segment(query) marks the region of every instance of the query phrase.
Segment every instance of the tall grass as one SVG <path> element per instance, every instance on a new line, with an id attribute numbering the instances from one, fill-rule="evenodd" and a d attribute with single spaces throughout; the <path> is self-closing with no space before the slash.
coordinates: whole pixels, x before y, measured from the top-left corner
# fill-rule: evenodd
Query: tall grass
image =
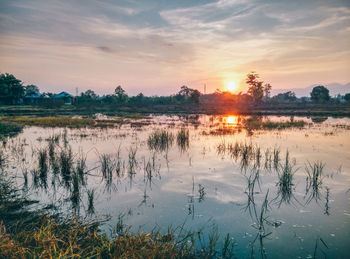
<path id="1" fill-rule="evenodd" d="M 18 134 L 23 131 L 23 126 L 21 126 L 17 124 L 6 122 L 2 122 L 1 120 L 5 118 L 5 117 L 1 118 L 0 119 L 0 140 L 3 141 L 8 137 L 12 137 Z"/>
<path id="2" fill-rule="evenodd" d="M 88 214 L 90 214 L 90 215 L 95 213 L 94 200 L 95 194 L 95 190 L 93 189 L 87 191 L 88 201 Z"/>
<path id="3" fill-rule="evenodd" d="M 174 138 L 173 134 L 172 133 L 165 130 L 157 130 L 149 135 L 147 143 L 150 150 L 163 151 L 167 150 L 168 148 L 172 146 Z"/>
<path id="4" fill-rule="evenodd" d="M 7 157 L 3 149 L 1 147 L 0 152 L 0 170 L 4 170 L 3 169 L 7 163 Z"/>
<path id="5" fill-rule="evenodd" d="M 39 126 L 44 127 L 61 127 L 78 128 L 90 126 L 94 126 L 96 122 L 92 119 L 84 118 L 75 118 L 64 116 L 66 117 L 26 117 L 22 116 L 20 117 L 4 117 L 0 118 L 2 120 L 8 122 L 12 122 L 21 125 Z M 1 125 L 0 128 L 1 130 Z"/>
<path id="6" fill-rule="evenodd" d="M 71 175 L 73 170 L 73 157 L 72 153 L 71 148 L 66 148 L 68 149 L 62 149 L 60 153 L 59 160 L 60 169 L 61 175 L 68 188 L 69 184 L 69 183 L 71 179 Z"/>
<path id="7" fill-rule="evenodd" d="M 177 144 L 178 146 L 182 152 L 187 150 L 189 146 L 189 130 L 184 128 L 183 128 L 179 130 L 177 134 Z"/>
<path id="8" fill-rule="evenodd" d="M 47 187 L 47 182 L 48 164 L 48 158 L 47 151 L 44 149 L 42 149 L 38 151 L 38 161 L 39 171 L 40 175 L 39 175 L 41 182 L 42 186 Z"/>
<path id="9" fill-rule="evenodd" d="M 128 166 L 129 164 L 128 171 L 129 175 L 132 176 L 134 174 L 136 174 L 136 168 L 138 164 L 137 161 L 136 156 L 137 150 L 137 146 L 133 147 L 135 148 L 131 147 L 130 146 L 128 157 Z"/>
<path id="10" fill-rule="evenodd" d="M 274 148 L 273 151 L 273 165 L 275 170 L 278 170 L 279 165 L 280 161 L 280 149 L 278 148 Z"/>
<path id="11" fill-rule="evenodd" d="M 309 195 L 309 196 L 306 202 L 307 203 L 314 199 L 317 201 L 320 199 L 320 189 L 322 186 L 323 176 L 323 172 L 325 165 L 322 161 L 317 161 L 312 164 L 309 162 L 306 164 L 305 169 L 307 174 L 306 181 L 306 196 Z"/>
<path id="12" fill-rule="evenodd" d="M 278 197 L 280 197 L 281 198 L 279 203 L 281 206 L 282 202 L 286 202 L 284 203 L 290 203 L 293 196 L 292 191 L 293 193 L 293 185 L 294 187 L 293 178 L 294 174 L 296 170 L 293 168 L 294 166 L 291 162 L 289 157 L 289 153 L 287 150 L 284 164 L 280 164 L 278 171 L 278 177 L 279 179 L 276 185 L 277 185 L 278 189 Z"/>
<path id="13" fill-rule="evenodd" d="M 79 211 L 80 197 L 81 193 L 80 192 L 80 184 L 79 175 L 75 170 L 72 175 L 72 184 L 70 200 L 71 200 L 73 209 L 77 212 Z"/>
<path id="14" fill-rule="evenodd" d="M 75 217 L 63 218 L 56 214 L 51 214 L 44 210 L 31 211 L 30 206 L 34 202 L 22 196 L 9 179 L 2 174 L 0 180 L 0 258 L 211 258 L 215 256 L 225 256 L 225 258 L 232 258 L 234 251 L 234 243 L 227 235 L 222 251 L 218 246 L 219 242 L 218 233 L 214 231 L 208 235 L 208 244 L 199 245 L 204 239 L 201 231 L 191 232 L 183 232 L 183 226 L 174 230 L 169 228 L 167 234 L 160 234 L 159 229 L 148 233 L 141 233 L 131 234 L 125 226 L 123 215 L 120 215 L 116 229 L 117 236 L 110 238 L 99 231 L 99 223 L 95 221 L 87 222 Z M 79 200 L 79 193 L 72 193 L 71 198 Z M 79 177 L 73 175 L 73 184 L 78 184 Z M 93 191 L 90 191 L 89 200 L 93 200 Z M 73 186 L 73 190 L 77 188 Z"/>

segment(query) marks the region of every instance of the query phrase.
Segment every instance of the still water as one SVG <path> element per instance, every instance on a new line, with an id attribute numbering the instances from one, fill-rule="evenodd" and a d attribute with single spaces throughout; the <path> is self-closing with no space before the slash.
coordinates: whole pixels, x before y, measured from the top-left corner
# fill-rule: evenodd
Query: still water
<path id="1" fill-rule="evenodd" d="M 9 158 L 8 169 L 15 177 L 19 188 L 32 198 L 40 201 L 41 206 L 53 204 L 59 210 L 66 214 L 75 213 L 87 219 L 105 219 L 102 229 L 111 235 L 127 230 L 134 232 L 158 229 L 165 233 L 169 228 L 202 231 L 204 243 L 208 241 L 208 234 L 217 233 L 221 241 L 229 233 L 236 244 L 235 253 L 238 258 L 262 257 L 273 258 L 311 258 L 315 257 L 350 258 L 350 119 L 296 117 L 291 120 L 303 120 L 308 123 L 302 128 L 274 129 L 248 129 L 241 124 L 248 117 L 240 116 L 225 116 L 190 115 L 186 116 L 152 116 L 107 128 L 74 129 L 26 127 L 20 135 L 11 139 L 2 148 Z M 73 187 L 62 178 L 58 172 L 54 172 L 55 163 L 48 162 L 47 180 L 43 181 L 36 177 L 40 166 L 39 154 L 44 151 L 56 157 L 56 164 L 66 154 L 71 154 L 69 165 L 76 169 L 78 161 L 87 165 L 83 167 L 83 177 L 78 184 L 78 193 L 72 194 Z M 290 117 L 266 117 L 257 119 L 276 121 L 290 121 Z M 162 132 L 164 139 L 160 142 L 151 137 Z M 97 115 L 98 119 L 111 120 L 115 118 Z"/>

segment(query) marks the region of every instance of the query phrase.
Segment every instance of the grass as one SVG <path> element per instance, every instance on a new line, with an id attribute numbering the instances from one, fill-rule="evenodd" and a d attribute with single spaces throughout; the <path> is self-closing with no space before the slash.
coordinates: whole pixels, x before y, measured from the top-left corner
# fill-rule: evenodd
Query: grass
<path id="1" fill-rule="evenodd" d="M 18 134 L 22 131 L 23 128 L 24 127 L 19 125 L 7 122 L 2 122 L 0 117 L 0 140 L 2 140 L 8 137 L 12 137 Z"/>
<path id="2" fill-rule="evenodd" d="M 228 234 L 225 239 L 223 248 L 218 248 L 219 240 L 218 233 L 214 232 L 208 236 L 208 245 L 197 247 L 194 242 L 202 242 L 203 236 L 200 231 L 182 233 L 183 225 L 178 233 L 169 227 L 167 234 L 161 234 L 158 229 L 148 233 L 140 232 L 133 234 L 123 228 L 119 235 L 111 238 L 100 231 L 99 222 L 93 221 L 88 222 L 76 217 L 63 218 L 57 214 L 52 214 L 43 209 L 33 211 L 28 208 L 35 202 L 26 199 L 19 191 L 14 188 L 13 184 L 7 175 L 1 174 L 0 180 L 0 258 L 211 258 L 215 257 L 222 258 L 232 258 L 234 253 L 234 243 Z M 94 191 L 89 191 L 89 206 L 93 203 Z M 120 221 L 119 229 L 125 225 Z M 71 197 L 79 200 L 79 196 Z"/>
<path id="3" fill-rule="evenodd" d="M 306 164 L 305 169 L 307 174 L 306 183 L 306 195 L 310 195 L 309 196 L 306 203 L 308 203 L 315 198 L 316 202 L 320 199 L 320 190 L 322 186 L 323 178 L 323 172 L 325 165 L 325 164 L 320 161 L 317 161 L 312 164 L 309 162 Z"/>
<path id="4" fill-rule="evenodd" d="M 0 168 L 2 171 L 3 167 L 7 164 L 7 157 L 3 149 L 0 149 Z"/>
<path id="5" fill-rule="evenodd" d="M 40 175 L 39 176 L 42 184 L 45 186 L 47 185 L 47 181 L 48 165 L 48 155 L 46 149 L 42 149 L 38 151 L 38 155 L 39 171 Z"/>
<path id="6" fill-rule="evenodd" d="M 183 128 L 179 130 L 177 134 L 177 144 L 182 152 L 188 149 L 189 145 L 189 130 L 184 128 Z"/>
<path id="7" fill-rule="evenodd" d="M 279 169 L 277 170 L 279 179 L 276 185 L 277 185 L 278 189 L 278 196 L 281 198 L 279 204 L 280 206 L 283 202 L 290 203 L 293 196 L 292 191 L 293 193 L 293 188 L 294 184 L 293 182 L 293 178 L 295 171 L 293 168 L 293 164 L 290 161 L 289 157 L 289 153 L 287 150 L 286 154 L 285 163 L 280 165 Z"/>
<path id="8" fill-rule="evenodd" d="M 266 129 L 269 130 L 276 129 L 297 128 L 302 128 L 308 124 L 305 121 L 301 120 L 296 120 L 292 119 L 289 121 L 284 121 L 274 122 L 269 120 L 265 121 L 259 117 L 254 116 L 247 119 L 243 120 L 243 124 L 245 128 L 252 130 Z"/>
<path id="9" fill-rule="evenodd" d="M 157 130 L 149 135 L 147 143 L 150 150 L 163 151 L 167 150 L 172 146 L 174 138 L 173 134 L 165 130 Z"/>
<path id="10" fill-rule="evenodd" d="M 95 126 L 95 122 L 93 119 L 85 118 L 74 118 L 65 116 L 63 117 L 28 117 L 20 116 L 18 117 L 0 117 L 0 122 L 3 121 L 8 122 L 15 123 L 18 125 L 22 125 L 48 127 L 61 127 L 78 128 Z"/>
<path id="11" fill-rule="evenodd" d="M 72 152 L 70 148 L 66 148 L 68 149 L 62 149 L 60 153 L 59 160 L 59 166 L 62 178 L 68 187 L 71 179 L 71 175 L 73 170 L 73 157 Z"/>

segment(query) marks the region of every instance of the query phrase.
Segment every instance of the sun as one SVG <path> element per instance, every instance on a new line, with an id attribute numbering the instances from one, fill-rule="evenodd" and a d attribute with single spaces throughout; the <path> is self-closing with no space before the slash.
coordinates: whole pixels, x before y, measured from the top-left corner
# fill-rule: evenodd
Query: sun
<path id="1" fill-rule="evenodd" d="M 237 86 L 235 82 L 233 81 L 229 81 L 228 83 L 227 81 L 225 88 L 226 86 L 226 90 L 232 93 L 237 89 Z"/>

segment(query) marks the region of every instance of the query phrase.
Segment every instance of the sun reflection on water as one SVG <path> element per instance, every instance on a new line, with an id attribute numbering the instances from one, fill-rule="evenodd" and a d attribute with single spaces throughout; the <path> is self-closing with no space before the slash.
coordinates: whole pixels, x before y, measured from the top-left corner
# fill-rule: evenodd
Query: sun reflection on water
<path id="1" fill-rule="evenodd" d="M 238 124 L 238 116 L 230 115 L 225 117 L 224 118 L 224 123 L 228 125 L 229 126 L 237 126 Z"/>

